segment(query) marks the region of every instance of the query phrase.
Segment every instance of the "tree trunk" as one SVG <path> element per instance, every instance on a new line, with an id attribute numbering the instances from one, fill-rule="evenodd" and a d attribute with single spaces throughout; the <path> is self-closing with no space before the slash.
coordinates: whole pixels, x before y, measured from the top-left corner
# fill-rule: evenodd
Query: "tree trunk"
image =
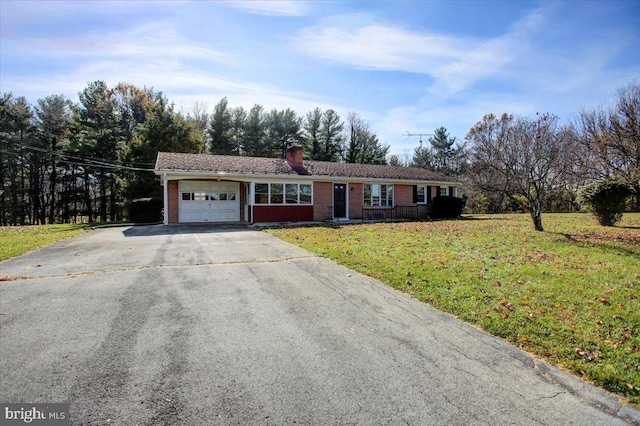
<path id="1" fill-rule="evenodd" d="M 536 231 L 544 231 L 542 223 L 542 215 L 541 217 L 542 209 L 540 203 L 534 202 L 530 202 L 530 214 Z"/>
<path id="2" fill-rule="evenodd" d="M 53 224 L 55 220 L 56 206 L 56 195 L 57 173 L 55 159 L 54 157 L 51 164 L 52 170 L 49 183 L 50 185 L 50 201 L 49 220 L 49 224 Z"/>
<path id="3" fill-rule="evenodd" d="M 90 175 L 87 169 L 85 167 L 84 176 L 84 188 L 85 202 L 87 211 L 88 221 L 89 223 L 93 223 L 93 213 L 91 195 L 90 186 L 91 184 L 90 179 Z"/>

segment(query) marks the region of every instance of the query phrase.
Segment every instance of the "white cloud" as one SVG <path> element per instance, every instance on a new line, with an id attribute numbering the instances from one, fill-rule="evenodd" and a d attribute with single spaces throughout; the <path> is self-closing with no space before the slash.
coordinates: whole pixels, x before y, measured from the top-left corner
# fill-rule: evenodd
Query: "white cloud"
<path id="1" fill-rule="evenodd" d="M 411 33 L 402 29 L 375 24 L 362 27 L 353 31 L 343 30 L 334 26 L 320 29 L 312 28 L 303 29 L 298 33 L 296 43 L 300 51 L 314 57 L 353 65 L 364 68 L 387 70 L 400 70 L 413 72 L 432 73 L 439 65 L 443 65 L 454 59 L 462 57 L 473 41 L 437 35 Z"/>
<path id="2" fill-rule="evenodd" d="M 306 14 L 306 4 L 301 0 L 291 0 L 287 1 L 271 0 L 231 0 L 226 3 L 232 6 L 246 11 L 250 13 L 256 14 L 276 16 L 301 16 Z"/>
<path id="3" fill-rule="evenodd" d="M 85 60 L 93 58 L 130 58 L 139 60 L 141 63 L 150 60 L 166 59 L 183 60 L 188 59 L 223 60 L 229 60 L 229 55 L 222 51 L 213 49 L 203 44 L 183 39 L 172 26 L 170 22 L 153 22 L 131 28 L 125 31 L 112 32 L 95 34 L 89 32 L 81 37 L 63 37 L 31 38 L 17 41 L 39 57 L 74 57 L 78 60 Z"/>
<path id="4" fill-rule="evenodd" d="M 357 68 L 402 71 L 427 74 L 435 80 L 430 88 L 431 93 L 444 97 L 465 89 L 480 79 L 492 77 L 498 73 L 527 47 L 530 38 L 539 28 L 544 21 L 546 13 L 544 9 L 536 9 L 512 25 L 506 33 L 497 37 L 488 39 L 464 37 L 456 37 L 434 33 L 409 31 L 404 29 L 381 24 L 368 24 L 353 28 L 344 28 L 349 26 L 346 19 L 340 19 L 338 24 L 321 25 L 300 30 L 295 41 L 299 51 L 313 57 L 351 65 Z"/>

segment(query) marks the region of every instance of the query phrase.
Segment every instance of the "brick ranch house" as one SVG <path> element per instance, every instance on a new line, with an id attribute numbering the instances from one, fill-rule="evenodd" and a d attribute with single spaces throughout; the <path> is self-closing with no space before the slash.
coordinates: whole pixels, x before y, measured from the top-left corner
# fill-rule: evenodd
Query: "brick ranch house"
<path id="1" fill-rule="evenodd" d="M 303 149 L 296 144 L 286 150 L 286 159 L 159 152 L 154 171 L 160 177 L 164 195 L 164 224 L 211 222 L 243 222 L 247 223 L 274 222 L 317 221 L 378 218 L 398 216 L 398 211 L 415 218 L 426 217 L 428 206 L 436 195 L 456 195 L 458 185 L 454 179 L 419 168 L 312 161 L 303 161 Z"/>

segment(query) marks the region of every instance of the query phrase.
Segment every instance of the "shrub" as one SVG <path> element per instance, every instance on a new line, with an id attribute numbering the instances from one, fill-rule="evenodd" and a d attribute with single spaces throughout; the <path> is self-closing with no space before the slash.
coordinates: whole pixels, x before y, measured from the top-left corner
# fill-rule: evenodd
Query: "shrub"
<path id="1" fill-rule="evenodd" d="M 433 200 L 433 207 L 432 216 L 438 218 L 455 218 L 459 217 L 462 213 L 463 207 L 463 199 L 458 197 L 448 196 L 442 196 L 438 195 Z"/>
<path id="2" fill-rule="evenodd" d="M 128 205 L 128 219 L 135 223 L 154 223 L 162 220 L 163 199 L 146 198 L 131 200 Z"/>
<path id="3" fill-rule="evenodd" d="M 587 185 L 580 189 L 577 195 L 577 201 L 580 206 L 586 210 L 592 212 L 596 217 L 599 223 L 604 226 L 612 226 L 620 220 L 625 210 L 627 198 L 631 195 L 631 189 L 625 184 L 617 181 L 607 180 L 603 180 Z"/>

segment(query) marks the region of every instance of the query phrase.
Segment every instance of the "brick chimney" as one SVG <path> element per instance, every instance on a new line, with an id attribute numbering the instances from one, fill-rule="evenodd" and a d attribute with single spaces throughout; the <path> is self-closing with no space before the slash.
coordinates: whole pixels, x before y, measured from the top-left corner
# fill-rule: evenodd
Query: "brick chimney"
<path id="1" fill-rule="evenodd" d="M 293 167 L 299 167 L 303 166 L 303 148 L 296 143 L 294 143 L 286 149 L 286 159 L 289 164 Z"/>

